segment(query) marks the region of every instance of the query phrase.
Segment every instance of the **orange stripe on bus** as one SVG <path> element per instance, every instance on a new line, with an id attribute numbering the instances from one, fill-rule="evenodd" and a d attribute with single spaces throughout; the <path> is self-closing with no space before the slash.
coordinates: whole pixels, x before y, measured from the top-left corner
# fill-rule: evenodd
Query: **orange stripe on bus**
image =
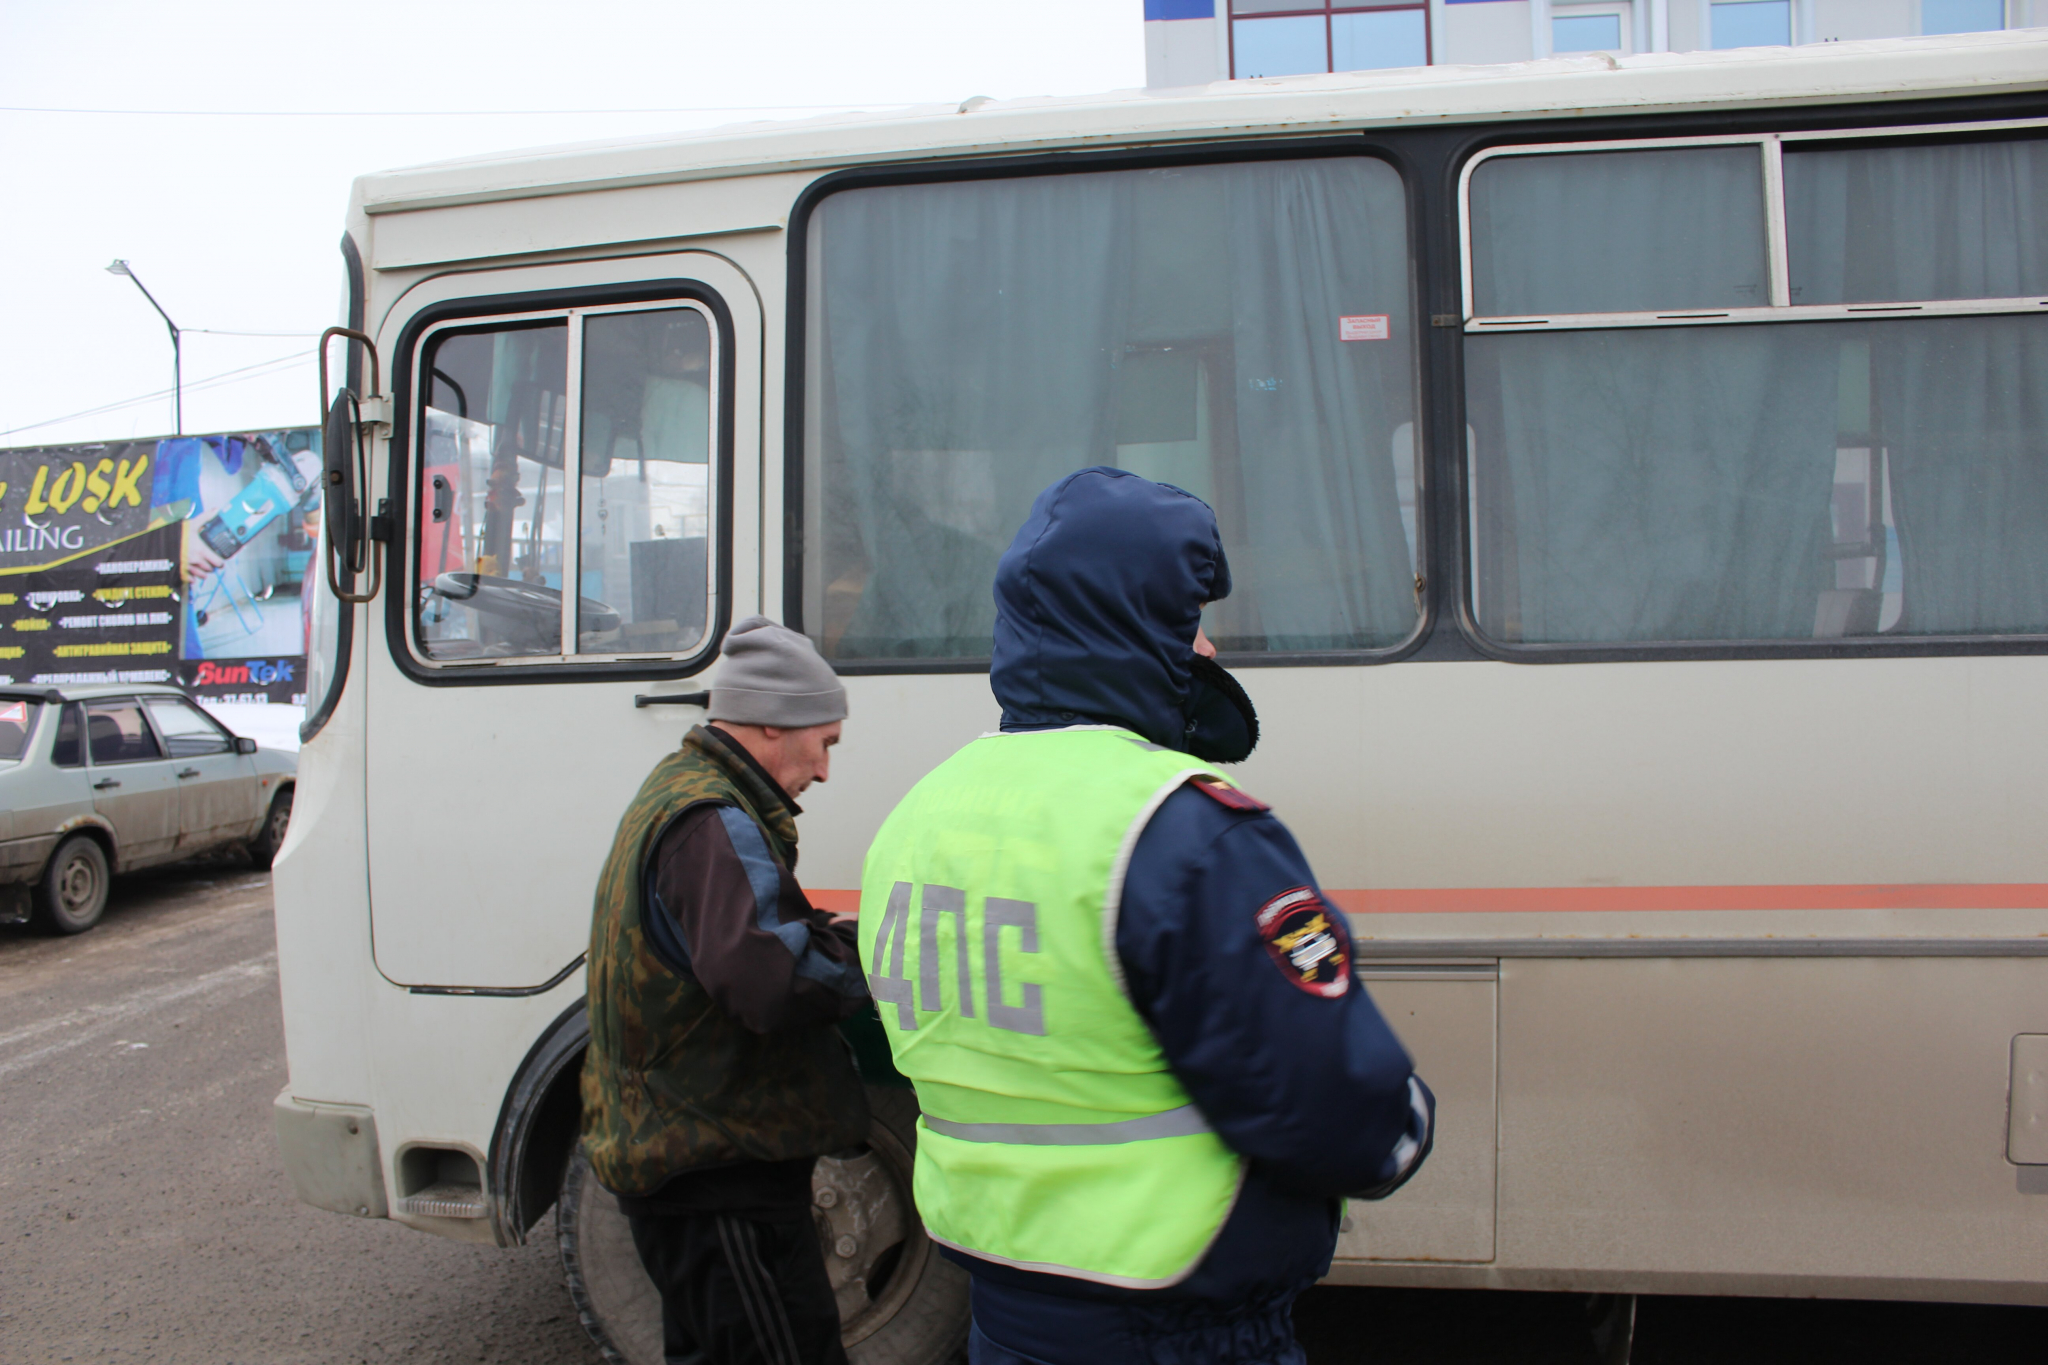
<path id="1" fill-rule="evenodd" d="M 1354 914 L 1451 914 L 1544 912 L 1872 910 L 1876 909 L 2048 909 L 2048 884 L 1775 885 L 1380 889 L 1330 889 L 1324 894 L 1341 909 Z"/>
<path id="2" fill-rule="evenodd" d="M 1341 910 L 1355 914 L 1442 914 L 1664 911 L 1925 909 L 2048 910 L 2048 884 L 1943 884 L 1459 888 L 1325 889 L 1325 896 Z M 822 910 L 849 913 L 858 911 L 858 890 L 809 890 L 810 903 Z"/>

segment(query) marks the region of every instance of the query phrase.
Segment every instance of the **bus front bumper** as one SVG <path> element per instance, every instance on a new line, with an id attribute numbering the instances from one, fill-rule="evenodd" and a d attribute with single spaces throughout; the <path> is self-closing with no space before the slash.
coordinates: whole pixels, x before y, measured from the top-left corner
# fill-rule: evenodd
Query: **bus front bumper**
<path id="1" fill-rule="evenodd" d="M 387 1218 L 388 1209 L 373 1111 L 367 1107 L 300 1101 L 287 1090 L 278 1094 L 272 1111 L 282 1160 L 301 1201 L 315 1207 L 363 1218 Z"/>

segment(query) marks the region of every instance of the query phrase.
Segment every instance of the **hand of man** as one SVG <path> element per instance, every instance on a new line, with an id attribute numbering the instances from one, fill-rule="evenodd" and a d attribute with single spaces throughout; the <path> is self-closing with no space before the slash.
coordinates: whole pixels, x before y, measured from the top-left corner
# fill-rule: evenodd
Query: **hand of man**
<path id="1" fill-rule="evenodd" d="M 185 567 L 186 582 L 193 583 L 201 581 L 222 567 L 225 561 L 201 545 L 188 551 Z"/>

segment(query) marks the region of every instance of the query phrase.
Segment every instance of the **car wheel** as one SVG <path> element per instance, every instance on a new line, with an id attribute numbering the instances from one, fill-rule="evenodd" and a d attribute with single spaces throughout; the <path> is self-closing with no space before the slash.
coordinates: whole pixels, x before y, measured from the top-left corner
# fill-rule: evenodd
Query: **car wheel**
<path id="1" fill-rule="evenodd" d="M 910 1196 L 917 1110 L 912 1090 L 869 1088 L 873 1117 L 868 1144 L 855 1152 L 820 1159 L 813 1174 L 814 1212 L 828 1275 L 840 1308 L 842 1335 L 850 1365 L 940 1365 L 960 1359 L 969 1320 L 968 1276 L 940 1255 L 924 1231 Z M 579 1150 L 569 1164 L 557 1206 L 557 1233 L 568 1287 L 581 1321 L 609 1365 L 663 1365 L 659 1294 L 640 1262 L 625 1216 Z"/>
<path id="2" fill-rule="evenodd" d="M 81 933 L 97 924 L 103 915 L 109 895 L 110 871 L 105 852 L 95 838 L 76 834 L 60 844 L 32 892 L 31 922 L 47 933 L 66 935 Z"/>
<path id="3" fill-rule="evenodd" d="M 280 790 L 273 799 L 261 830 L 256 838 L 248 843 L 247 850 L 255 866 L 266 871 L 271 867 L 284 840 L 288 828 L 293 802 L 293 788 L 288 786 Z"/>

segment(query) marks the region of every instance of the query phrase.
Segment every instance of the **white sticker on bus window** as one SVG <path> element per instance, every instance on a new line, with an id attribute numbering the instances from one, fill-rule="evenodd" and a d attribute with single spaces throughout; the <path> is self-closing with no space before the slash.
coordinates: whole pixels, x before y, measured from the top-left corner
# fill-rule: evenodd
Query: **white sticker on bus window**
<path id="1" fill-rule="evenodd" d="M 1390 335 L 1390 315 L 1340 315 L 1340 340 L 1346 342 L 1387 340 Z"/>

